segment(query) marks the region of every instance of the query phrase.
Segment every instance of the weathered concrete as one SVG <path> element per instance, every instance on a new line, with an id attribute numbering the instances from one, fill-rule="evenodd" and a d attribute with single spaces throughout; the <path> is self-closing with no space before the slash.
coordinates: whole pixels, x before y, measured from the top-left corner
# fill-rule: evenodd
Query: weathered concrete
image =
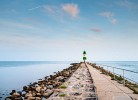
<path id="1" fill-rule="evenodd" d="M 57 89 L 56 88 L 54 94 L 52 94 L 50 98 L 47 99 L 50 100 L 97 100 L 97 95 L 95 90 L 95 86 L 94 86 L 92 78 L 87 68 L 83 62 L 78 69 L 73 74 L 67 82 L 66 82 Z"/>
<path id="2" fill-rule="evenodd" d="M 87 66 L 89 70 L 91 75 L 92 75 L 94 82 L 95 85 L 97 89 L 98 99 L 99 100 L 138 100 L 138 96 L 137 94 L 133 94 L 133 91 L 129 89 L 121 84 L 120 84 L 115 81 L 111 80 L 112 79 L 108 76 L 103 74 L 91 66 L 92 65 L 87 64 Z"/>

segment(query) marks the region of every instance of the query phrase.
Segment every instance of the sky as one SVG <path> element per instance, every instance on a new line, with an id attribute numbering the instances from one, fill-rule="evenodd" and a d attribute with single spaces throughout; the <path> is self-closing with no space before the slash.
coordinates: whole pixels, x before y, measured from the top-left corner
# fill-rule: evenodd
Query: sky
<path id="1" fill-rule="evenodd" d="M 0 60 L 3 61 L 82 61 L 82 56 L 83 50 L 86 50 L 87 56 L 88 61 L 138 61 L 138 0 L 0 0 Z"/>

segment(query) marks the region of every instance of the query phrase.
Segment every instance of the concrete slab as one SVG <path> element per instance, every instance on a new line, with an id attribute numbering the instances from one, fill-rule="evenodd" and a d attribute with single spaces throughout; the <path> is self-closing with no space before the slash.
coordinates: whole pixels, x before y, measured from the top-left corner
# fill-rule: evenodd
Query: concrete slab
<path id="1" fill-rule="evenodd" d="M 114 95 L 113 100 L 131 100 L 127 97 L 123 96 L 115 96 Z"/>
<path id="2" fill-rule="evenodd" d="M 122 86 L 124 85 L 121 85 L 118 83 L 112 80 L 111 79 L 110 77 L 100 73 L 100 72 L 91 66 L 92 65 L 86 64 L 89 70 L 92 77 L 93 77 L 94 83 L 94 84 L 96 87 L 97 88 L 98 100 L 132 100 L 128 94 L 123 91 L 127 91 L 128 89 L 129 88 Z M 130 92 L 132 90 L 129 90 L 129 94 Z M 137 100 L 136 98 L 135 100 Z"/>

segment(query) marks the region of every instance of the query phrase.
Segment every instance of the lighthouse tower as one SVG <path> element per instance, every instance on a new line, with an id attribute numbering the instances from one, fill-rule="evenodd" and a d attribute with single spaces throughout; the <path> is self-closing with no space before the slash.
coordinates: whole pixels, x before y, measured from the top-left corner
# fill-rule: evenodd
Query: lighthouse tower
<path id="1" fill-rule="evenodd" d="M 85 63 L 87 58 L 86 55 L 86 51 L 84 49 L 83 54 L 83 60 Z"/>

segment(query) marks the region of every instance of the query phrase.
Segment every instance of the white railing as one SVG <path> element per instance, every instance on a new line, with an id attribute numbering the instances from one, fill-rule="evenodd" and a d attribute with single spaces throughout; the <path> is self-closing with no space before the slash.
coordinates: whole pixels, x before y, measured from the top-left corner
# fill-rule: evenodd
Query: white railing
<path id="1" fill-rule="evenodd" d="M 100 67 L 101 67 L 108 71 L 109 72 L 113 73 L 114 77 L 115 80 L 115 75 L 120 76 L 124 79 L 123 82 L 124 86 L 125 84 L 125 80 L 129 80 L 129 81 L 133 82 L 133 83 L 138 85 L 138 72 L 134 71 L 121 68 L 114 67 L 106 65 L 100 65 Z M 128 73 L 128 71 L 130 75 L 129 75 L 130 77 L 132 72 L 133 73 L 132 77 L 133 77 L 135 73 L 136 76 L 135 77 L 137 76 L 137 79 L 133 80 L 135 79 L 131 79 L 126 76 Z M 114 71 L 116 70 L 120 70 L 118 73 Z M 137 81 L 136 82 L 136 80 L 137 80 Z"/>

